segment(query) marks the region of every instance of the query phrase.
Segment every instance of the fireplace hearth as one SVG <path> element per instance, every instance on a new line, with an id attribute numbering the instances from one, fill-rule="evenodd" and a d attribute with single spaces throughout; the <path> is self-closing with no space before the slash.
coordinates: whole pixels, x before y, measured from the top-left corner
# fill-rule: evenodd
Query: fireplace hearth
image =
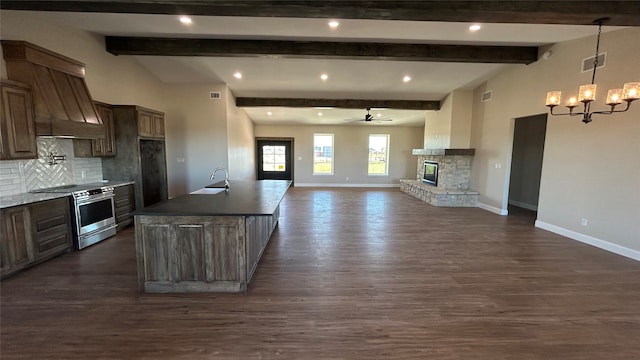
<path id="1" fill-rule="evenodd" d="M 469 189 L 471 174 L 471 170 L 475 149 L 414 149 L 413 154 L 418 155 L 416 180 L 401 180 L 401 190 L 435 206 L 446 206 L 473 207 L 477 206 L 479 193 Z"/>

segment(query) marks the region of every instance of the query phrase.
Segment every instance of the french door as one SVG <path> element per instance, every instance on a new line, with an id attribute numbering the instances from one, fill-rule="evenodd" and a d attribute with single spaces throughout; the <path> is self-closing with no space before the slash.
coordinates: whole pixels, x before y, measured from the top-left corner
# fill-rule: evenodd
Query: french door
<path id="1" fill-rule="evenodd" d="M 256 160 L 257 168 L 257 180 L 263 180 L 267 179 L 276 180 L 293 180 L 293 156 L 292 152 L 293 138 L 284 139 L 280 138 L 260 138 L 256 140 L 256 148 L 257 156 Z"/>

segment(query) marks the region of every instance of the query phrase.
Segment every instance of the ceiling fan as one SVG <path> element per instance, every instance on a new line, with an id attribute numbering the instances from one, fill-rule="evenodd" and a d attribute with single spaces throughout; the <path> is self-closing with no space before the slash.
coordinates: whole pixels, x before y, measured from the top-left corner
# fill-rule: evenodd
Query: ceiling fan
<path id="1" fill-rule="evenodd" d="M 367 114 L 363 117 L 365 118 L 355 118 L 345 119 L 345 121 L 353 122 L 364 121 L 362 122 L 383 121 L 392 121 L 393 119 L 389 117 L 384 117 L 380 116 L 380 114 L 377 116 L 371 115 L 370 112 L 371 108 L 366 108 Z"/>

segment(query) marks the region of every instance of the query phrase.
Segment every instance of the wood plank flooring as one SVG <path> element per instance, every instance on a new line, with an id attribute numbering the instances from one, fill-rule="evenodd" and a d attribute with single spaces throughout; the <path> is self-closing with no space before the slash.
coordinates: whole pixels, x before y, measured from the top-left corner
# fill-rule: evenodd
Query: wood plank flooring
<path id="1" fill-rule="evenodd" d="M 81 252 L 69 253 L 1 282 L 1 359 L 12 359 L 520 359 L 640 359 L 640 263 L 533 227 L 533 218 L 525 213 L 516 216 L 502 217 L 477 208 L 435 208 L 395 189 L 322 189 L 292 188 L 282 202 L 280 223 L 265 252 L 246 295 L 227 294 L 171 295 L 137 293 L 133 228 Z"/>

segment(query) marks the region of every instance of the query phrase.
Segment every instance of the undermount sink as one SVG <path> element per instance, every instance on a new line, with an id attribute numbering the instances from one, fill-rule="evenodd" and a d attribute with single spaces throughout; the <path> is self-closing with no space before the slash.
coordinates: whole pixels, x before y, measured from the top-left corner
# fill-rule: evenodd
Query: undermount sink
<path id="1" fill-rule="evenodd" d="M 190 193 L 191 194 L 207 194 L 211 195 L 220 193 L 225 191 L 225 188 L 203 188 L 198 190 L 197 190 Z"/>

